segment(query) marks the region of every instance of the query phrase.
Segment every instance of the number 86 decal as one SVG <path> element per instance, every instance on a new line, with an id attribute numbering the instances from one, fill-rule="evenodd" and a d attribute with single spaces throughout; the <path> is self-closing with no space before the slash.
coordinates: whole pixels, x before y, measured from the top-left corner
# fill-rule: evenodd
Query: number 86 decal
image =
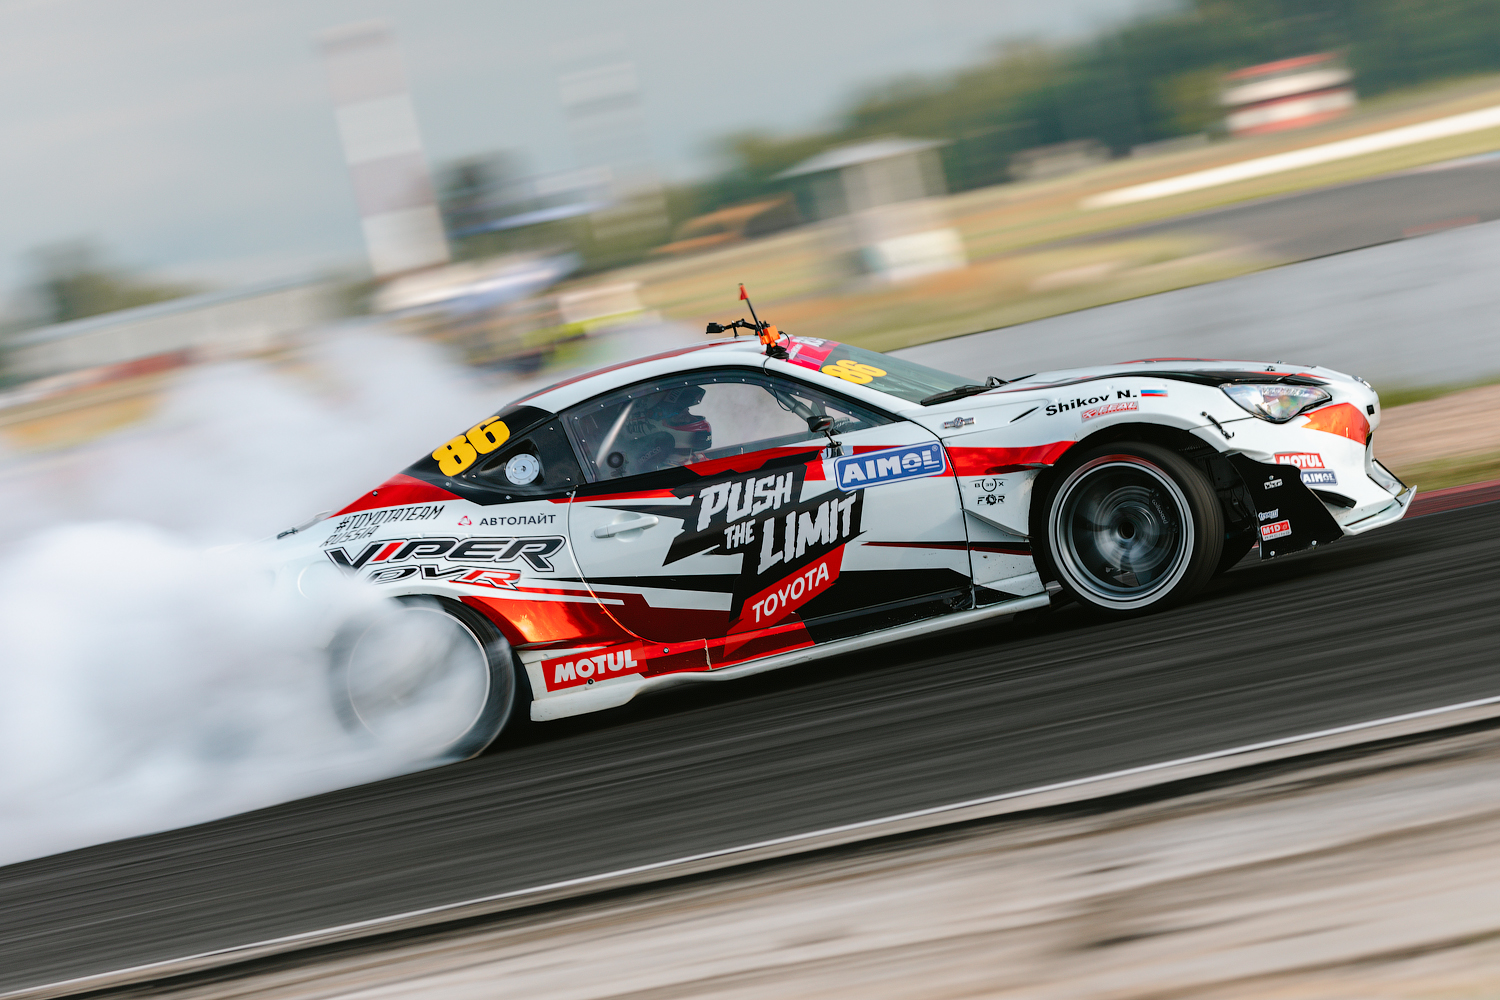
<path id="1" fill-rule="evenodd" d="M 491 417 L 451 440 L 433 452 L 432 456 L 437 462 L 441 471 L 448 476 L 458 475 L 474 463 L 480 454 L 488 454 L 503 445 L 510 435 L 508 427 L 496 417 Z"/>
<path id="2" fill-rule="evenodd" d="M 886 371 L 871 365 L 863 364 L 850 359 L 844 359 L 838 362 L 822 367 L 821 371 L 825 374 L 832 375 L 857 384 L 868 384 L 875 378 L 887 375 Z"/>

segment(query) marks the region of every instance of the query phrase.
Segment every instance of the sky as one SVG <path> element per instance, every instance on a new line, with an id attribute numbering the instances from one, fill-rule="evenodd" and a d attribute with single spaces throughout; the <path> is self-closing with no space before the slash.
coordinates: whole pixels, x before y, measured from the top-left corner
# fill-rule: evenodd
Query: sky
<path id="1" fill-rule="evenodd" d="M 794 133 L 830 121 L 859 88 L 907 73 L 944 73 L 981 58 L 1001 39 L 1078 37 L 1142 8 L 1148 0 L 942 0 L 883 5 L 854 0 L 552 0 L 0 0 L 0 302 L 28 280 L 27 253 L 36 246 L 78 239 L 93 240 L 121 266 L 222 288 L 363 263 L 356 212 L 315 40 L 323 30 L 356 21 L 385 19 L 399 34 L 429 163 L 504 150 L 518 156 L 529 171 L 567 170 L 575 166 L 558 97 L 556 51 L 583 38 L 613 37 L 637 64 L 651 153 L 666 178 L 689 179 L 712 171 L 711 139 L 748 128 Z"/>

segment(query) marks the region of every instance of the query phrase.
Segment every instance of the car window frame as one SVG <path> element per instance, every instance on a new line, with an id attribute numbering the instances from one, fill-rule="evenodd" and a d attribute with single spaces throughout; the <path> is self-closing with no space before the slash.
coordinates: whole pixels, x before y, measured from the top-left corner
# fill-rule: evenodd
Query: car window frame
<path id="1" fill-rule="evenodd" d="M 555 413 L 549 418 L 533 422 L 526 430 L 509 439 L 493 453 L 452 479 L 470 488 L 502 496 L 504 502 L 511 503 L 536 500 L 545 500 L 571 496 L 581 486 L 590 482 L 587 469 L 580 460 L 579 452 L 562 413 Z M 562 443 L 568 448 L 580 474 L 575 482 L 570 486 L 536 492 L 527 492 L 529 485 L 506 484 L 480 478 L 481 473 L 499 464 L 502 457 L 538 434 L 545 432 L 555 422 L 561 431 Z M 534 452 L 541 458 L 538 447 Z"/>
<path id="2" fill-rule="evenodd" d="M 785 382 L 843 405 L 852 411 L 867 413 L 879 418 L 872 426 L 901 422 L 906 419 L 886 409 L 786 373 L 767 371 L 764 367 L 736 366 L 715 366 L 643 379 L 604 391 L 563 409 L 558 415 L 588 484 L 619 484 L 661 475 L 672 470 L 657 470 L 614 479 L 600 479 L 586 449 L 574 430 L 572 414 L 585 407 L 596 405 L 604 398 L 648 387 L 654 387 L 680 380 L 692 381 L 717 376 L 729 376 L 736 381 L 745 381 L 755 384 Z M 676 467 L 691 474 L 692 465 Z M 817 438 L 809 438 L 809 445 Z"/>

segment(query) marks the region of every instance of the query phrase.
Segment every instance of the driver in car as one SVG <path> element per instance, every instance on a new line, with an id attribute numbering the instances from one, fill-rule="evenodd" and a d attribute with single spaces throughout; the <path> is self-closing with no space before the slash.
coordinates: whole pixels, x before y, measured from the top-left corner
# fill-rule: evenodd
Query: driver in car
<path id="1" fill-rule="evenodd" d="M 691 412 L 691 408 L 702 401 L 706 392 L 701 386 L 687 385 L 661 391 L 635 401 L 616 449 L 622 460 L 618 465 L 611 461 L 614 476 L 635 475 L 688 464 L 702 459 L 705 452 L 713 446 L 711 424 L 702 416 Z"/>

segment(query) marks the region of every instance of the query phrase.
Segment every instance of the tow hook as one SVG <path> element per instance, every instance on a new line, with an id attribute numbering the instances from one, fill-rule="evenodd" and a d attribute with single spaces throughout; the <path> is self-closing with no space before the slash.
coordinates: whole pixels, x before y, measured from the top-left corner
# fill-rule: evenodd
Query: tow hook
<path id="1" fill-rule="evenodd" d="M 1201 415 L 1207 419 L 1223 435 L 1226 440 L 1230 439 L 1234 437 L 1234 433 L 1227 431 L 1220 422 L 1206 411 L 1202 411 Z"/>

